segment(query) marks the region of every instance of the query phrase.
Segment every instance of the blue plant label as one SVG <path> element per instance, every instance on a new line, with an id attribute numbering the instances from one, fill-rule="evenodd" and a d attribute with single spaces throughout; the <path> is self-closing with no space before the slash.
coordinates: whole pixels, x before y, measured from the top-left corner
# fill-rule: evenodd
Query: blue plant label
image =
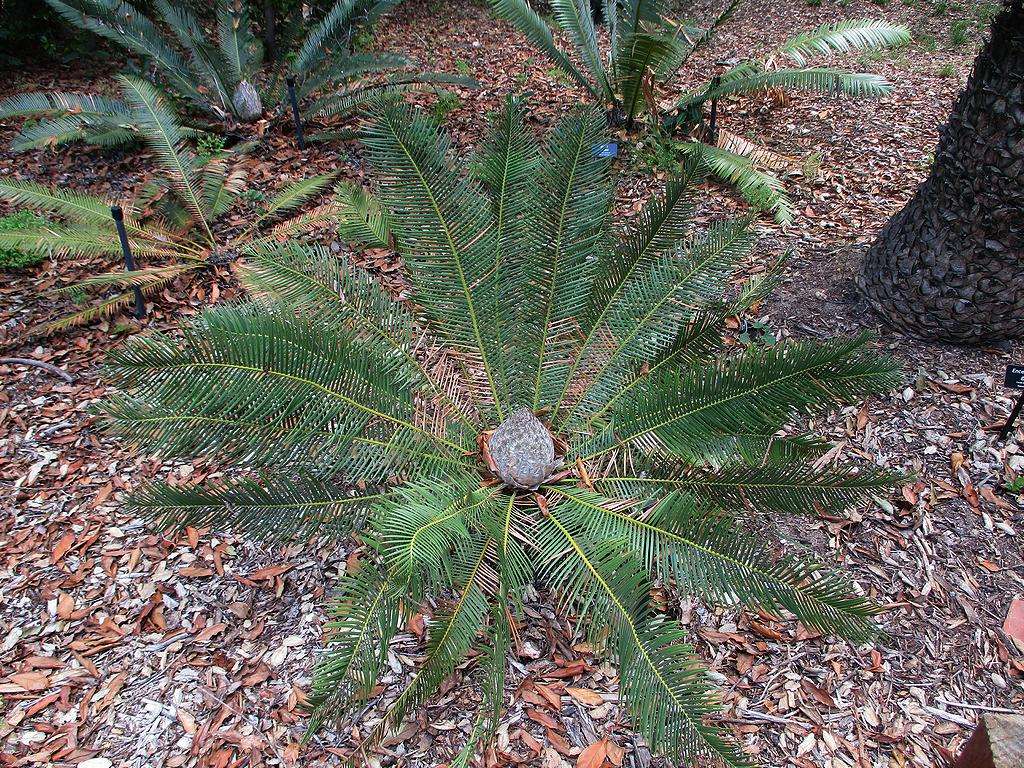
<path id="1" fill-rule="evenodd" d="M 1004 384 L 1007 387 L 1017 389 L 1024 389 L 1024 364 L 1012 364 L 1007 366 Z"/>
<path id="2" fill-rule="evenodd" d="M 618 154 L 618 147 L 617 143 L 605 143 L 607 144 L 596 145 L 593 149 L 594 156 L 601 158 L 615 158 Z"/>

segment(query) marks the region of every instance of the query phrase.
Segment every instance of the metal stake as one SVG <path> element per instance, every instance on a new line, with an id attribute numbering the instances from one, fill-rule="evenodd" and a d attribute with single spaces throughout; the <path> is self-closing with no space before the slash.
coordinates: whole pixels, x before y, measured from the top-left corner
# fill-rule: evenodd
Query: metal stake
<path id="1" fill-rule="evenodd" d="M 110 209 L 117 231 L 124 258 L 126 269 L 130 272 L 135 271 L 136 267 L 125 229 L 123 212 L 120 206 L 114 205 Z M 132 286 L 134 296 L 135 308 L 134 314 L 136 318 L 142 319 L 146 313 L 143 296 L 139 285 Z"/>
<path id="2" fill-rule="evenodd" d="M 298 148 L 301 150 L 305 149 L 305 144 L 301 121 L 295 89 L 295 77 L 290 75 L 286 79 L 289 99 L 291 107 Z"/>
<path id="3" fill-rule="evenodd" d="M 1004 441 L 1010 433 L 1016 420 L 1024 406 L 1024 394 L 1023 392 L 1016 402 L 1007 420 L 1001 429 L 998 436 L 1001 441 Z"/>
<path id="4" fill-rule="evenodd" d="M 711 142 L 717 142 L 717 126 L 718 104 L 718 97 L 716 94 L 711 101 L 711 107 L 709 128 Z M 711 88 L 716 89 L 721 85 L 721 76 L 715 76 L 711 83 Z"/>

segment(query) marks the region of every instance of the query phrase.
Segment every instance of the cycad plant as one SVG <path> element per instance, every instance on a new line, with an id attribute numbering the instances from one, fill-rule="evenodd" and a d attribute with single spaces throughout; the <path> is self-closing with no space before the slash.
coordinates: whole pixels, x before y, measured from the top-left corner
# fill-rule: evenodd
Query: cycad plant
<path id="1" fill-rule="evenodd" d="M 701 154 L 713 175 L 733 185 L 754 206 L 773 210 L 778 221 L 787 222 L 793 218 L 792 206 L 776 173 L 793 167 L 792 161 L 728 131 L 701 124 L 704 106 L 730 96 L 762 93 L 767 90 L 814 91 L 872 98 L 889 93 L 892 86 L 879 76 L 808 65 L 809 57 L 858 50 L 873 50 L 909 42 L 911 38 L 907 27 L 873 19 L 836 22 L 794 36 L 764 59 L 742 60 L 697 88 L 678 96 L 672 95 L 672 85 L 692 54 L 712 40 L 717 29 L 729 19 L 739 1 L 734 1 L 707 27 L 700 27 L 668 17 L 665 0 L 601 0 L 608 35 L 599 35 L 591 17 L 591 0 L 550 0 L 555 26 L 572 43 L 583 70 L 555 44 L 552 30 L 525 0 L 489 0 L 496 14 L 512 24 L 568 78 L 583 88 L 608 111 L 613 123 L 623 123 L 632 130 L 638 122 L 658 133 L 682 133 L 687 140 L 673 144 L 683 154 Z"/>
<path id="2" fill-rule="evenodd" d="M 319 175 L 284 186 L 242 231 L 225 232 L 217 223 L 237 203 L 245 182 L 245 171 L 232 164 L 230 153 L 202 163 L 192 149 L 173 109 L 149 82 L 128 76 L 118 77 L 134 125 L 159 159 L 162 175 L 152 182 L 142 202 L 111 200 L 0 177 L 0 198 L 59 220 L 36 219 L 21 227 L 0 231 L 0 247 L 38 256 L 85 259 L 120 256 L 122 251 L 110 207 L 116 204 L 122 208 L 129 245 L 135 257 L 148 266 L 131 271 L 119 270 L 87 277 L 65 289 L 75 293 L 119 287 L 115 294 L 70 315 L 32 330 L 47 333 L 115 312 L 131 300 L 135 286 L 147 294 L 158 291 L 183 274 L 231 262 L 248 249 L 302 235 L 332 220 L 335 209 L 333 202 L 281 222 L 280 215 L 295 211 L 330 185 L 333 175 Z"/>
<path id="3" fill-rule="evenodd" d="M 262 71 L 263 55 L 261 43 L 253 32 L 247 0 L 216 0 L 216 30 L 209 30 L 183 0 L 154 0 L 157 15 L 152 19 L 126 0 L 45 0 L 72 25 L 93 32 L 141 58 L 153 82 L 195 112 L 202 128 L 219 132 L 265 116 L 274 117 L 286 103 L 285 77 L 294 76 L 297 96 L 303 103 L 303 116 L 309 119 L 347 114 L 381 94 L 438 83 L 475 84 L 470 78 L 412 71 L 409 60 L 395 54 L 352 51 L 353 37 L 402 0 L 337 0 L 324 16 L 308 23 L 301 19 L 287 26 L 280 43 L 285 52 L 268 71 Z M 140 139 L 131 104 L 122 100 L 84 93 L 36 92 L 16 95 L 0 101 L 0 119 L 31 118 L 13 141 L 15 151 L 82 141 L 107 147 Z"/>
<path id="4" fill-rule="evenodd" d="M 702 171 L 697 161 L 620 231 L 613 232 L 608 161 L 591 151 L 606 138 L 603 117 L 592 107 L 563 119 L 541 149 L 525 126 L 522 106 L 512 102 L 495 121 L 469 176 L 461 174 L 448 140 L 430 119 L 396 103 L 376 104 L 365 138 L 380 192 L 346 208 L 345 231 L 396 247 L 405 262 L 413 290 L 405 306 L 325 249 L 292 245 L 252 253 L 242 273 L 254 302 L 210 310 L 179 339 L 161 335 L 137 337 L 110 358 L 107 371 L 120 392 L 102 411 L 107 427 L 142 448 L 169 458 L 202 455 L 233 465 L 229 480 L 189 487 L 155 482 L 135 492 L 129 505 L 165 525 L 228 526 L 263 535 L 358 535 L 363 551 L 330 605 L 328 649 L 313 679 L 311 730 L 360 710 L 375 684 L 403 615 L 429 613 L 425 657 L 401 691 L 389 693 L 383 718 L 361 733 L 364 750 L 403 723 L 469 657 L 484 696 L 471 733 L 452 765 L 465 766 L 502 717 L 507 655 L 518 639 L 526 585 L 539 585 L 620 668 L 619 687 L 634 726 L 656 749 L 677 757 L 704 754 L 734 766 L 745 764 L 739 747 L 706 719 L 716 711 L 715 696 L 681 628 L 653 608 L 650 593 L 657 581 L 717 602 L 794 615 L 807 625 L 861 642 L 872 636 L 875 607 L 834 574 L 791 554 L 780 557 L 743 523 L 747 513 L 792 514 L 846 505 L 894 482 L 877 468 L 816 464 L 826 447 L 812 437 L 781 432 L 796 414 L 892 388 L 895 368 L 866 349 L 865 339 L 790 343 L 724 355 L 723 321 L 762 295 L 765 283 L 749 284 L 725 297 L 723 288 L 754 241 L 745 218 L 700 229 L 690 224 Z"/>

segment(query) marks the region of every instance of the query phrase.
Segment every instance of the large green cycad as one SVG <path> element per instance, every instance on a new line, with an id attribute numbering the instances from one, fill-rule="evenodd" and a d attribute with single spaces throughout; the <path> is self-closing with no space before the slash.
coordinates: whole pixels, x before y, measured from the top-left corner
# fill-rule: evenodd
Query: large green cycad
<path id="1" fill-rule="evenodd" d="M 344 231 L 393 244 L 405 260 L 413 290 L 408 305 L 394 303 L 378 286 L 325 249 L 285 246 L 251 251 L 242 274 L 255 302 L 211 311 L 179 341 L 161 335 L 135 340 L 109 360 L 108 372 L 123 393 L 105 407 L 111 429 L 166 457 L 205 454 L 238 466 L 231 481 L 191 489 L 154 484 L 134 494 L 131 505 L 171 525 L 234 525 L 257 534 L 359 533 L 369 552 L 331 603 L 327 653 L 314 678 L 312 728 L 355 711 L 374 687 L 401 614 L 432 609 L 425 658 L 409 684 L 389 698 L 384 717 L 362 743 L 368 748 L 423 703 L 470 653 L 484 694 L 471 736 L 453 763 L 464 766 L 500 721 L 507 653 L 528 583 L 547 588 L 620 666 L 620 690 L 635 726 L 657 750 L 678 757 L 705 754 L 735 766 L 745 763 L 736 744 L 706 720 L 717 708 L 713 692 L 681 629 L 654 610 L 649 593 L 657 580 L 713 601 L 793 614 L 806 624 L 860 642 L 872 636 L 874 605 L 852 594 L 845 580 L 795 556 L 778 557 L 742 524 L 747 509 L 788 515 L 852 503 L 895 481 L 874 467 L 816 466 L 825 447 L 807 436 L 781 437 L 781 430 L 813 406 L 849 401 L 894 386 L 895 368 L 866 349 L 864 338 L 723 354 L 722 322 L 764 294 L 768 281 L 725 298 L 724 287 L 753 242 L 743 219 L 700 230 L 689 221 L 703 171 L 696 161 L 619 233 L 612 230 L 610 166 L 594 150 L 606 137 L 597 110 L 579 110 L 561 122 L 542 148 L 531 138 L 520 105 L 511 102 L 495 123 L 467 177 L 432 122 L 400 105 L 378 104 L 365 137 L 380 197 L 351 193 Z M 524 406 L 546 420 L 561 464 L 532 492 L 504 485 L 486 450 L 493 429 Z"/>
<path id="2" fill-rule="evenodd" d="M 591 0 L 550 0 L 555 25 L 571 43 L 584 66 L 582 70 L 556 45 L 552 31 L 526 0 L 489 0 L 496 14 L 512 23 L 571 80 L 585 89 L 596 101 L 631 127 L 648 114 L 655 132 L 683 130 L 688 140 L 674 143 L 679 153 L 703 155 L 710 172 L 738 189 L 752 204 L 772 210 L 779 221 L 788 223 L 793 217 L 792 205 L 774 172 L 791 168 L 793 162 L 720 128 L 710 137 L 700 124 L 702 106 L 724 96 L 760 93 L 770 88 L 872 97 L 890 93 L 891 85 L 879 76 L 808 65 L 808 58 L 855 50 L 873 50 L 908 42 L 911 34 L 906 27 L 872 19 L 840 21 L 797 34 L 763 59 L 742 61 L 700 87 L 677 98 L 673 108 L 662 113 L 662 102 L 669 99 L 667 91 L 692 54 L 711 41 L 717 29 L 729 19 L 739 2 L 733 2 L 706 27 L 671 18 L 665 0 L 601 0 L 607 37 L 599 36 L 591 16 Z"/>

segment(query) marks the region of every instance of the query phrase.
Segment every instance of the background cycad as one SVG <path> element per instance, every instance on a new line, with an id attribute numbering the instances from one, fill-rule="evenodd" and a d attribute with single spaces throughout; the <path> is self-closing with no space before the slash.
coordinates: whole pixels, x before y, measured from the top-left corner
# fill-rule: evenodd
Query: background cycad
<path id="1" fill-rule="evenodd" d="M 474 86 L 473 79 L 441 73 L 417 72 L 403 55 L 353 50 L 355 38 L 403 0 L 336 0 L 323 15 L 306 21 L 300 3 L 281 27 L 279 60 L 265 68 L 263 45 L 253 33 L 248 0 L 217 0 L 208 11 L 215 23 L 196 15 L 185 0 L 155 0 L 151 16 L 125 0 L 45 0 L 71 25 L 98 35 L 142 59 L 154 72 L 153 83 L 192 108 L 203 127 L 216 132 L 267 116 L 279 115 L 285 105 L 285 76 L 296 78 L 296 92 L 306 119 L 349 114 L 373 98 L 413 88 L 446 83 Z M 145 139 L 129 102 L 82 93 L 32 92 L 0 100 L 0 119 L 31 117 L 11 146 L 17 151 L 78 141 L 108 146 Z"/>
<path id="2" fill-rule="evenodd" d="M 217 231 L 217 221 L 236 205 L 245 181 L 245 173 L 232 162 L 232 153 L 202 162 L 187 141 L 192 133 L 181 126 L 177 115 L 157 89 L 145 80 L 127 76 L 118 76 L 132 124 L 143 140 L 154 150 L 162 172 L 148 187 L 149 200 L 142 203 L 110 200 L 14 180 L 0 179 L 0 199 L 59 218 L 56 224 L 42 219 L 0 233 L 0 246 L 26 253 L 57 258 L 120 257 L 121 249 L 110 208 L 113 203 L 121 204 L 130 248 L 137 259 L 147 265 L 131 272 L 119 271 L 97 274 L 67 287 L 72 291 L 138 287 L 146 294 L 158 291 L 180 276 L 216 264 L 232 262 L 243 250 L 307 232 L 331 220 L 334 209 L 331 203 L 281 222 L 281 217 L 305 205 L 331 184 L 333 174 L 315 176 L 284 186 L 269 201 L 250 226 L 228 237 Z M 34 329 L 38 333 L 48 333 L 113 313 L 132 300 L 132 291 L 124 290 L 70 315 Z M 152 207 L 154 214 L 143 212 Z"/>
<path id="3" fill-rule="evenodd" d="M 515 25 L 534 46 L 571 80 L 585 89 L 614 118 L 630 127 L 648 117 L 650 129 L 659 135 L 682 131 L 688 140 L 674 143 L 678 153 L 703 156 L 707 168 L 714 176 L 733 185 L 754 206 L 771 210 L 780 222 L 792 221 L 794 211 L 776 171 L 791 170 L 794 162 L 718 127 L 712 136 L 701 126 L 703 106 L 725 96 L 760 93 L 770 89 L 875 97 L 890 93 L 891 85 L 879 76 L 808 65 L 808 58 L 856 50 L 874 50 L 910 42 L 909 29 L 883 20 L 863 19 L 826 24 L 794 36 L 763 59 L 741 61 L 701 86 L 679 96 L 669 96 L 665 91 L 693 54 L 712 41 L 718 28 L 729 20 L 738 3 L 734 2 L 708 24 L 701 27 L 671 16 L 665 0 L 601 0 L 606 30 L 595 29 L 590 0 L 549 0 L 556 28 L 570 41 L 583 65 L 582 69 L 556 45 L 552 31 L 526 0 L 489 0 L 496 14 Z M 674 106 L 664 111 L 661 101 L 675 98 Z"/>
<path id="4" fill-rule="evenodd" d="M 892 388 L 895 367 L 867 350 L 865 338 L 724 353 L 723 321 L 762 295 L 770 280 L 726 297 L 724 287 L 753 244 L 743 219 L 700 230 L 689 222 L 704 169 L 697 161 L 620 231 L 613 230 L 608 162 L 593 151 L 605 138 L 602 115 L 583 108 L 560 122 L 542 147 L 529 135 L 521 105 L 510 101 L 466 175 L 432 121 L 400 104 L 379 103 L 364 138 L 376 173 L 378 197 L 351 194 L 346 231 L 391 239 L 407 265 L 413 290 L 408 305 L 395 303 L 374 283 L 321 247 L 271 246 L 250 250 L 242 273 L 254 303 L 210 311 L 179 340 L 158 336 L 136 339 L 110 359 L 107 372 L 123 393 L 105 407 L 105 421 L 116 432 L 166 457 L 204 454 L 237 465 L 231 480 L 190 488 L 153 484 L 132 496 L 133 507 L 176 525 L 233 525 L 255 534 L 345 534 L 359 526 L 368 551 L 330 604 L 326 654 L 312 684 L 313 727 L 354 712 L 375 685 L 400 616 L 432 606 L 425 657 L 408 686 L 389 695 L 384 717 L 362 743 L 368 749 L 423 703 L 475 648 L 484 696 L 470 738 L 453 763 L 465 766 L 500 721 L 506 660 L 526 585 L 536 583 L 550 591 L 620 666 L 620 689 L 635 727 L 656 749 L 678 758 L 705 755 L 731 765 L 745 764 L 740 749 L 707 719 L 717 708 L 715 696 L 680 627 L 656 612 L 649 594 L 657 579 L 710 600 L 793 614 L 807 625 L 861 642 L 872 635 L 875 606 L 855 595 L 842 578 L 792 555 L 781 559 L 742 523 L 747 508 L 789 515 L 849 504 L 896 480 L 872 467 L 814 468 L 825 447 L 807 435 L 779 436 L 798 413 Z M 484 449 L 494 428 L 523 405 L 540 416 L 554 435 L 561 465 L 531 493 L 502 484 Z"/>

